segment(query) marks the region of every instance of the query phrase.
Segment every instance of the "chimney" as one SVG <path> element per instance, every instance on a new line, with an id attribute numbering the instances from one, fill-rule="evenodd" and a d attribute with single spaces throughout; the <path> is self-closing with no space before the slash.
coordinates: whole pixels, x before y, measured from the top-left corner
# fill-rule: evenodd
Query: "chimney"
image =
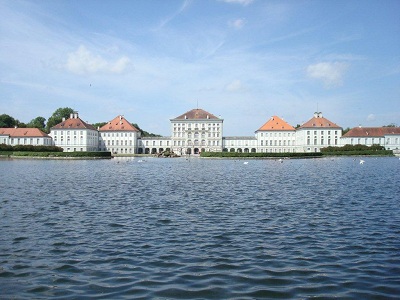
<path id="1" fill-rule="evenodd" d="M 74 118 L 74 114 L 72 112 L 70 115 L 70 119 L 73 119 Z"/>
<path id="2" fill-rule="evenodd" d="M 63 117 L 62 120 L 62 122 L 65 122 L 65 117 Z"/>

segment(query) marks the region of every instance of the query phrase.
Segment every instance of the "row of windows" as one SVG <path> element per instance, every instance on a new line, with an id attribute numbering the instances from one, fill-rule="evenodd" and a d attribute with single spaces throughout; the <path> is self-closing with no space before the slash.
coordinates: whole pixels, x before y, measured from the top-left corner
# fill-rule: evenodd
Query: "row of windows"
<path id="1" fill-rule="evenodd" d="M 284 140 L 283 141 L 281 140 L 266 140 L 265 143 L 265 146 L 268 146 L 268 142 L 269 142 L 269 146 L 286 146 L 286 145 L 290 146 L 291 144 L 294 145 L 295 143 L 295 141 L 287 140 L 288 141 Z M 262 139 L 261 142 L 261 146 L 263 146 L 264 144 Z"/>
<path id="2" fill-rule="evenodd" d="M 101 145 L 105 145 L 107 143 L 108 146 L 115 146 L 113 145 L 117 146 L 121 145 L 121 146 L 123 145 L 128 146 L 128 142 L 127 140 L 123 141 L 113 140 L 101 141 L 100 139 L 99 143 L 100 147 Z M 132 140 L 129 140 L 129 146 L 132 146 Z"/>
<path id="3" fill-rule="evenodd" d="M 174 137 L 183 137 L 187 136 L 187 138 L 192 138 L 192 136 L 192 134 L 190 133 L 185 134 L 184 132 L 174 132 Z M 221 135 L 218 133 L 208 133 L 208 137 L 218 137 Z M 198 133 L 194 133 L 193 136 L 195 138 L 199 138 L 200 136 Z M 202 132 L 201 137 L 201 138 L 205 138 L 207 134 L 203 133 Z"/>
<path id="4" fill-rule="evenodd" d="M 270 148 L 270 149 L 261 149 L 261 152 L 264 152 L 263 150 L 265 150 L 265 152 L 265 153 L 270 152 L 270 153 L 275 152 L 275 153 L 290 152 L 295 152 L 295 148 L 289 149 L 291 148 L 283 148 L 285 149 L 281 148 Z"/>
<path id="5" fill-rule="evenodd" d="M 13 144 L 18 145 L 41 145 L 40 138 L 37 138 L 36 140 L 36 144 L 34 144 L 35 139 L 33 138 L 11 138 L 10 140 L 10 144 L 13 145 Z M 52 141 L 50 140 L 52 139 L 47 138 L 43 139 L 43 144 L 46 145 L 51 145 Z M 3 144 L 7 144 L 8 138 L 3 138 L 2 141 Z"/>
<path id="6" fill-rule="evenodd" d="M 325 140 L 322 138 L 320 141 L 320 145 L 324 145 L 325 144 Z M 309 137 L 307 140 L 307 145 L 311 145 L 311 141 Z M 327 143 L 327 145 L 331 145 L 331 140 L 332 139 L 328 138 Z M 314 138 L 314 142 L 313 145 L 317 145 L 317 138 Z M 339 144 L 338 143 L 337 137 L 336 139 L 335 137 L 334 144 L 335 145 Z"/>
<path id="7" fill-rule="evenodd" d="M 324 135 L 324 131 L 322 130 L 320 131 L 315 131 L 313 132 L 315 136 L 316 134 L 317 136 L 318 132 L 322 135 Z M 331 133 L 331 131 L 327 131 L 327 135 L 330 135 Z M 309 131 L 307 131 L 307 135 L 310 135 L 311 132 Z M 334 131 L 334 134 L 337 135 L 338 133 L 338 131 Z"/>
<path id="8" fill-rule="evenodd" d="M 156 141 L 149 141 L 145 141 L 145 146 L 151 146 L 149 145 L 150 143 L 151 142 L 152 142 L 152 146 L 156 146 L 160 145 L 158 146 L 163 146 L 163 141 L 158 141 L 158 145 L 156 145 Z M 169 141 L 164 141 L 166 142 L 166 146 L 169 146 Z M 139 145 L 142 146 L 142 145 L 143 144 Z"/>
<path id="9" fill-rule="evenodd" d="M 195 128 L 197 128 L 199 127 L 199 123 L 174 123 L 174 127 L 180 127 L 185 128 L 185 126 L 186 124 L 188 128 L 191 128 L 192 124 L 193 124 Z M 211 126 L 216 127 L 214 126 L 218 127 L 221 125 L 218 123 L 207 123 L 207 124 L 209 128 Z M 201 123 L 201 127 L 204 128 L 206 124 L 206 123 Z"/>
<path id="10" fill-rule="evenodd" d="M 55 130 L 51 132 L 55 136 L 60 135 L 64 135 L 64 132 L 66 131 L 61 130 L 59 131 Z M 90 131 L 86 131 L 88 136 L 94 136 L 98 137 L 97 132 Z M 78 132 L 77 130 L 73 130 L 73 135 L 76 136 Z M 71 135 L 71 131 L 67 130 L 66 133 L 67 136 Z M 83 131 L 79 131 L 79 133 L 82 137 L 83 134 Z"/>
<path id="11" fill-rule="evenodd" d="M 190 140 L 187 141 L 187 146 L 200 146 L 198 145 L 204 146 L 208 145 L 209 146 L 219 146 L 219 141 L 209 141 L 201 140 L 201 142 L 198 140 L 194 140 L 194 142 L 193 142 Z M 186 146 L 186 145 L 185 141 L 174 141 L 173 145 L 176 146 Z"/>
<path id="12" fill-rule="evenodd" d="M 132 137 L 132 133 L 131 131 L 128 135 L 128 133 L 117 133 L 119 132 L 113 133 L 114 132 L 110 133 L 109 132 L 107 133 L 101 133 L 101 137 L 107 137 L 105 136 L 112 137 L 120 137 L 118 136 L 123 137 Z"/>
<path id="13" fill-rule="evenodd" d="M 383 138 L 356 138 L 358 139 L 351 138 L 351 144 L 370 144 L 368 143 L 375 144 L 380 144 L 385 141 L 385 139 Z M 386 138 L 386 145 L 387 144 L 398 144 L 399 142 L 399 138 Z"/>
<path id="14" fill-rule="evenodd" d="M 58 146 L 67 145 L 95 145 L 97 144 L 95 140 L 92 140 L 83 142 L 82 139 L 79 143 L 75 138 L 72 143 L 70 139 L 67 139 L 64 143 L 64 139 L 62 139 L 59 141 L 55 140 L 55 144 Z"/>
<path id="15" fill-rule="evenodd" d="M 269 137 L 267 136 L 274 137 L 272 136 L 278 137 L 282 137 L 280 136 L 287 137 L 285 136 L 289 137 L 291 136 L 294 137 L 295 135 L 294 131 L 293 133 L 287 132 L 289 133 L 283 132 L 284 133 L 278 132 L 271 133 L 265 132 L 266 133 L 261 132 L 261 137 L 263 137 L 265 133 L 265 137 Z"/>

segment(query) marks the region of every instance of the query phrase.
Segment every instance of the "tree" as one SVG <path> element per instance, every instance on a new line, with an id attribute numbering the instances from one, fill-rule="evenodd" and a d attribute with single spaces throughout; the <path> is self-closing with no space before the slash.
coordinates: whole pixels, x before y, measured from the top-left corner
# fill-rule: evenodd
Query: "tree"
<path id="1" fill-rule="evenodd" d="M 91 125 L 97 129 L 98 128 L 100 128 L 106 124 L 108 123 L 106 122 L 97 122 L 99 123 L 95 123 Z"/>
<path id="2" fill-rule="evenodd" d="M 157 134 L 146 132 L 148 131 L 145 131 L 139 127 L 136 123 L 131 124 L 141 132 L 141 136 L 144 137 L 160 137 L 162 136 Z"/>
<path id="3" fill-rule="evenodd" d="M 45 123 L 46 119 L 43 117 L 39 116 L 34 119 L 31 120 L 27 125 L 28 128 L 37 128 L 43 131 L 45 130 Z"/>
<path id="4" fill-rule="evenodd" d="M 392 123 L 388 125 L 384 125 L 383 127 L 397 127 L 395 123 Z"/>
<path id="5" fill-rule="evenodd" d="M 342 134 L 343 135 L 350 131 L 351 130 L 348 126 L 346 129 L 343 129 Z"/>
<path id="6" fill-rule="evenodd" d="M 0 128 L 12 128 L 16 126 L 17 125 L 17 121 L 12 117 L 6 114 L 2 114 L 1 116 L 0 114 Z"/>
<path id="7" fill-rule="evenodd" d="M 46 125 L 46 132 L 49 133 L 51 128 L 56 125 L 62 122 L 62 118 L 64 118 L 66 119 L 70 117 L 70 115 L 74 113 L 75 112 L 74 109 L 66 107 L 64 108 L 58 108 L 48 120 L 47 124 Z"/>

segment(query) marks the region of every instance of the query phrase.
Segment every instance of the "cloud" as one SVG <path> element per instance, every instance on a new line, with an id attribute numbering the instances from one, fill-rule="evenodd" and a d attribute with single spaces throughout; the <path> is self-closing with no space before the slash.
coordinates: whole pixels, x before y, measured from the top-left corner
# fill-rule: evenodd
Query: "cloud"
<path id="1" fill-rule="evenodd" d="M 229 26 L 230 26 L 236 29 L 242 29 L 245 24 L 245 20 L 240 18 L 238 19 L 237 19 L 233 21 L 229 22 Z"/>
<path id="2" fill-rule="evenodd" d="M 164 19 L 160 24 L 158 28 L 159 29 L 164 27 L 175 18 L 188 9 L 192 2 L 192 0 L 184 0 L 184 1 L 179 9 L 171 15 Z"/>
<path id="3" fill-rule="evenodd" d="M 333 87 L 342 85 L 343 79 L 344 74 L 348 67 L 348 64 L 340 62 L 332 62 L 334 63 L 326 62 L 319 63 L 312 65 L 307 66 L 307 73 L 310 77 L 321 80 L 323 81 L 326 87 Z"/>
<path id="4" fill-rule="evenodd" d="M 118 74 L 123 72 L 127 67 L 130 63 L 130 59 L 124 56 L 113 62 L 107 60 L 98 55 L 93 55 L 85 46 L 81 45 L 76 52 L 69 53 L 67 62 L 65 66 L 67 70 L 73 73 L 79 74 L 102 73 L 113 73 Z"/>
<path id="5" fill-rule="evenodd" d="M 376 118 L 377 117 L 373 114 L 369 114 L 367 117 L 367 121 L 374 121 Z"/>
<path id="6" fill-rule="evenodd" d="M 255 0 L 219 0 L 225 2 L 225 3 L 229 3 L 240 4 L 244 6 L 246 6 L 252 3 Z"/>
<path id="7" fill-rule="evenodd" d="M 226 91 L 231 92 L 236 92 L 240 91 L 244 89 L 244 87 L 240 80 L 234 80 L 226 86 Z"/>

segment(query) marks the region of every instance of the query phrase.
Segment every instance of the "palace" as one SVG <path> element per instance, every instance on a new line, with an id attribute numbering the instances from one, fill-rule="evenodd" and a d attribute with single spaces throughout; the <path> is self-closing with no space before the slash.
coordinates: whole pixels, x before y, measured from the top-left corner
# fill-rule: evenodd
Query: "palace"
<path id="1" fill-rule="evenodd" d="M 171 136 L 159 137 L 142 137 L 140 131 L 121 115 L 108 122 L 100 128 L 96 128 L 80 119 L 77 113 L 71 114 L 69 119 L 63 119 L 62 122 L 52 127 L 49 136 L 36 128 L 0 128 L 0 143 L 12 145 L 24 144 L 45 145 L 55 145 L 63 148 L 65 152 L 82 151 L 109 151 L 115 154 L 157 154 L 169 149 L 179 155 L 199 154 L 201 152 L 218 152 L 222 151 L 239 152 L 266 152 L 277 153 L 300 152 L 320 152 L 321 148 L 332 146 L 337 147 L 349 144 L 353 145 L 360 144 L 369 146 L 375 144 L 383 146 L 389 150 L 400 149 L 400 127 L 376 127 L 370 128 L 357 127 L 352 129 L 342 136 L 342 127 L 327 119 L 320 112 L 316 112 L 312 118 L 296 129 L 278 116 L 272 116 L 251 136 L 223 136 L 223 124 L 224 120 L 202 109 L 197 108 L 189 111 L 175 118 L 170 120 Z"/>

